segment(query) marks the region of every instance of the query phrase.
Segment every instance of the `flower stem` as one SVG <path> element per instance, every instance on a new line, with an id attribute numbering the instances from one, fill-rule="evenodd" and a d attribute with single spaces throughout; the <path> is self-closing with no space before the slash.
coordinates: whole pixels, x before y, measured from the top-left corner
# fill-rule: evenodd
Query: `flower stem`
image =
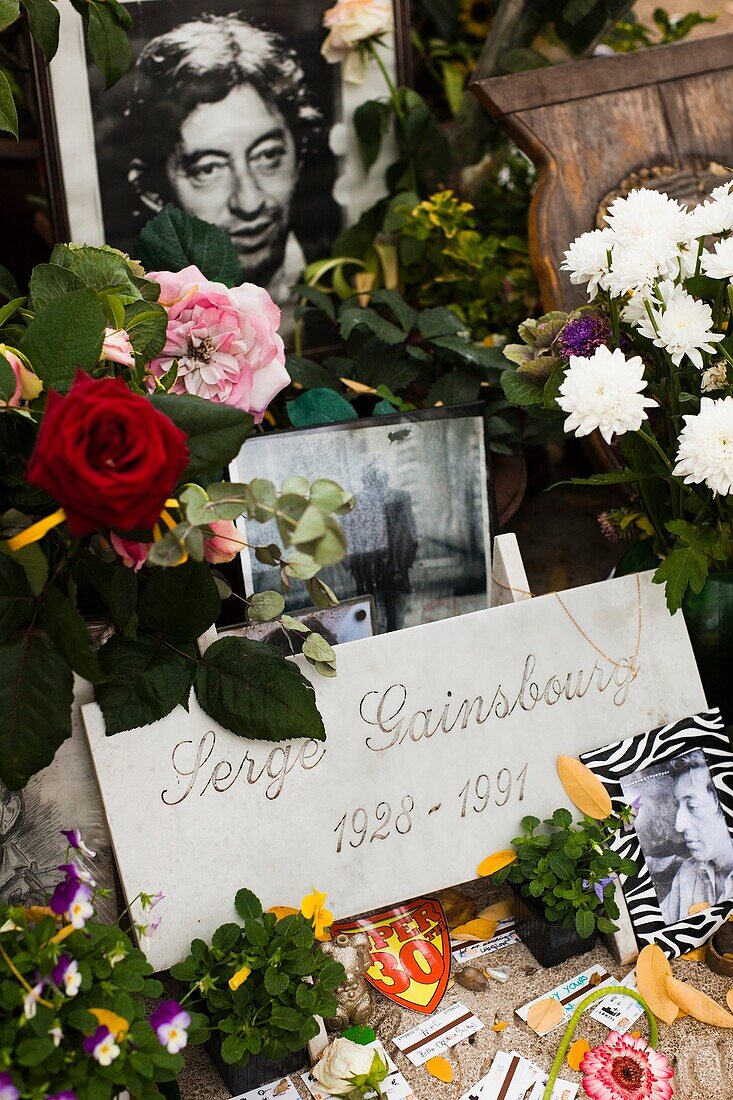
<path id="1" fill-rule="evenodd" d="M 542 1100 L 551 1100 L 553 1089 L 566 1055 L 569 1046 L 576 1028 L 584 1011 L 593 1003 L 611 994 L 621 994 L 637 1001 L 643 1009 L 649 1022 L 649 1047 L 655 1048 L 658 1041 L 658 1028 L 656 1018 L 642 996 L 636 991 L 624 986 L 607 986 L 591 993 L 579 1003 L 567 1026 L 553 1063 Z"/>
<path id="2" fill-rule="evenodd" d="M 407 160 L 410 190 L 419 195 L 415 165 L 409 153 L 407 143 L 406 117 L 402 106 L 400 102 L 398 90 L 380 56 L 372 39 L 367 39 L 366 44 L 367 49 L 379 68 L 387 87 L 402 138 L 403 151 Z"/>

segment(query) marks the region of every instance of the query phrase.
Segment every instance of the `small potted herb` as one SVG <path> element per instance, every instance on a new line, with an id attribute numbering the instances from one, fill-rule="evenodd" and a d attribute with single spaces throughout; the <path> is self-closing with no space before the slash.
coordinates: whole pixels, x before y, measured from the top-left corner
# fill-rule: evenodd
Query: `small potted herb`
<path id="1" fill-rule="evenodd" d="M 615 882 L 619 874 L 634 875 L 637 869 L 633 861 L 622 857 L 608 847 L 610 839 L 629 823 L 634 810 L 630 808 L 600 821 L 584 815 L 580 823 L 574 826 L 571 811 L 560 807 L 544 822 L 533 816 L 524 817 L 521 823 L 524 835 L 514 838 L 515 860 L 493 873 L 493 882 L 508 882 L 516 897 L 516 925 L 518 933 L 540 964 L 548 968 L 591 949 L 598 932 L 608 934 L 618 931 L 614 922 L 620 915 L 615 900 Z"/>
<path id="2" fill-rule="evenodd" d="M 212 1033 L 208 1042 L 209 1054 L 233 1095 L 254 1089 L 263 1083 L 286 1075 L 305 1063 L 305 1046 L 318 1032 L 317 1016 L 333 1017 L 338 1007 L 334 992 L 345 979 L 345 969 L 322 952 L 316 940 L 328 938 L 324 930 L 331 921 L 330 914 L 322 908 L 325 895 L 315 893 L 304 900 L 300 911 L 283 907 L 264 913 L 259 899 L 250 890 L 242 889 L 236 894 L 235 909 L 242 923 L 225 923 L 214 932 L 210 944 L 195 938 L 188 959 L 172 968 L 171 974 L 189 987 L 181 1002 L 189 1001 L 207 1016 Z"/>

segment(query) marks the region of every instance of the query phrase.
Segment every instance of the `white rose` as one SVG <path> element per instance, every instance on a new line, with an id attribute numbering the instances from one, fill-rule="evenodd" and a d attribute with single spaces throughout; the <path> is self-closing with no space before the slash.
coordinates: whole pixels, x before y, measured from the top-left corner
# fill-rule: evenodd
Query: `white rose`
<path id="1" fill-rule="evenodd" d="M 344 63 L 344 78 L 351 83 L 361 83 L 364 76 L 363 60 L 357 53 L 360 44 L 369 39 L 378 37 L 392 30 L 394 26 L 392 0 L 340 0 L 324 13 L 323 24 L 329 32 L 321 48 L 322 57 L 329 63 Z"/>
<path id="2" fill-rule="evenodd" d="M 329 1046 L 321 1058 L 313 1068 L 313 1075 L 326 1090 L 335 1096 L 347 1096 L 352 1090 L 354 1077 L 369 1074 L 374 1058 L 374 1051 L 370 1048 L 355 1043 L 345 1038 L 336 1038 Z"/>

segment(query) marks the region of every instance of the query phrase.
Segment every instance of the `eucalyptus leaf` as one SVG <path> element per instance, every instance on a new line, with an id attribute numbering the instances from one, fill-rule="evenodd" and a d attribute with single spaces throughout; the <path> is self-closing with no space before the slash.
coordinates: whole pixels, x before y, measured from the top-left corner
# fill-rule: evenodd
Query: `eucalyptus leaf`
<path id="1" fill-rule="evenodd" d="M 281 594 L 275 591 L 264 591 L 253 595 L 250 599 L 248 617 L 251 621 L 259 623 L 271 621 L 281 615 L 285 607 L 285 601 Z"/>

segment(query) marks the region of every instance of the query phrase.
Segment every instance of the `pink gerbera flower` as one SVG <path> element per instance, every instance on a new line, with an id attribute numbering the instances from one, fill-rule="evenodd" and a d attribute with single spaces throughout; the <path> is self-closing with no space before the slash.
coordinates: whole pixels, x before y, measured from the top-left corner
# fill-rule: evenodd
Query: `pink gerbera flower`
<path id="1" fill-rule="evenodd" d="M 675 1095 L 672 1081 L 673 1071 L 666 1057 L 650 1047 L 644 1039 L 618 1033 L 610 1032 L 604 1043 L 587 1052 L 580 1066 L 583 1077 L 583 1088 L 591 1100 L 669 1100 Z"/>

